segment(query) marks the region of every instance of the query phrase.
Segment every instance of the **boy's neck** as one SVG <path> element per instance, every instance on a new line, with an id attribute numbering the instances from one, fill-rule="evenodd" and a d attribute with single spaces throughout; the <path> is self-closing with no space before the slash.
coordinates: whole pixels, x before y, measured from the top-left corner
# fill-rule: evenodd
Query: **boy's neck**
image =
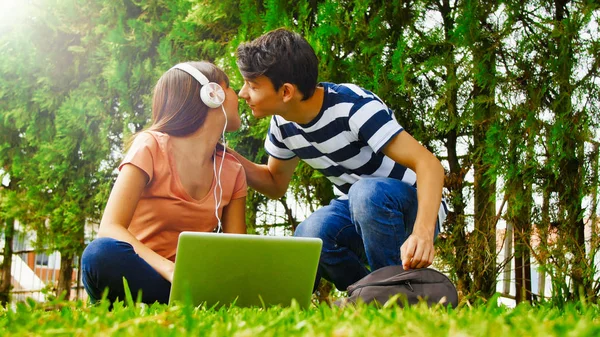
<path id="1" fill-rule="evenodd" d="M 298 101 L 293 104 L 285 115 L 282 115 L 286 120 L 295 122 L 299 124 L 308 124 L 318 116 L 322 107 L 324 99 L 324 88 L 321 86 L 317 86 L 314 93 L 311 97 L 306 100 L 302 101 Z"/>

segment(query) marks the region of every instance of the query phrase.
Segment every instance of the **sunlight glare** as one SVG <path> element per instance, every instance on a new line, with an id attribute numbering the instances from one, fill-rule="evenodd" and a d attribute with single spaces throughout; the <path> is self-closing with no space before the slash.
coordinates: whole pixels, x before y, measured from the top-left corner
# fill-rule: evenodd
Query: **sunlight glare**
<path id="1" fill-rule="evenodd" d="M 9 29 L 20 22 L 27 14 L 28 10 L 32 3 L 32 0 L 0 0 L 0 33 Z"/>

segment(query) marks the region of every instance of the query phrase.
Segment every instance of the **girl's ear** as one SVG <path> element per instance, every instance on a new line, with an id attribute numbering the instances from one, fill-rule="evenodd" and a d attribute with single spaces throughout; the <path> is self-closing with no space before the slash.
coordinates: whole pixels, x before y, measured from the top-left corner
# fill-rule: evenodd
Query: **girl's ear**
<path id="1" fill-rule="evenodd" d="M 284 103 L 288 102 L 296 95 L 297 89 L 295 85 L 288 83 L 284 83 L 281 88 L 282 95 L 282 99 Z"/>

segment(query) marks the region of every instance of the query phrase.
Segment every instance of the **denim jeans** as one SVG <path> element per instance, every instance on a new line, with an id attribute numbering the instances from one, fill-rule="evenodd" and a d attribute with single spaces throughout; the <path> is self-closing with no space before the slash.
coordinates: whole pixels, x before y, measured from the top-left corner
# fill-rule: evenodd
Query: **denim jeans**
<path id="1" fill-rule="evenodd" d="M 142 302 L 150 304 L 156 302 L 167 303 L 169 298 L 171 284 L 137 254 L 129 243 L 109 238 L 97 238 L 87 246 L 82 255 L 82 279 L 84 287 L 91 301 L 95 302 L 101 298 L 105 289 L 108 288 L 108 299 L 112 302 L 119 300 L 125 300 L 123 278 L 127 279 L 128 286 L 135 301 L 138 293 L 142 292 Z"/>
<path id="2" fill-rule="evenodd" d="M 400 248 L 412 232 L 418 208 L 417 194 L 415 188 L 401 181 L 390 178 L 365 178 L 354 183 L 348 193 L 348 199 L 335 199 L 327 206 L 321 208 L 312 214 L 298 226 L 294 235 L 301 237 L 316 237 L 324 240 L 314 287 L 318 286 L 321 276 L 332 282 L 341 291 L 370 273 L 367 264 L 372 272 L 384 266 L 401 264 Z M 434 232 L 437 237 L 439 223 Z"/>

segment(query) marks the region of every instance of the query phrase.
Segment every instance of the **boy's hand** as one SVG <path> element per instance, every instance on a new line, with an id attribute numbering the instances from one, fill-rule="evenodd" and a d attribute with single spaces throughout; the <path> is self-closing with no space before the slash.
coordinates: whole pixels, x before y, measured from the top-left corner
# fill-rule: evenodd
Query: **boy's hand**
<path id="1" fill-rule="evenodd" d="M 413 269 L 417 269 L 427 267 L 432 264 L 435 254 L 435 250 L 432 238 L 414 233 L 412 233 L 400 248 L 403 268 L 406 270 Z"/>

